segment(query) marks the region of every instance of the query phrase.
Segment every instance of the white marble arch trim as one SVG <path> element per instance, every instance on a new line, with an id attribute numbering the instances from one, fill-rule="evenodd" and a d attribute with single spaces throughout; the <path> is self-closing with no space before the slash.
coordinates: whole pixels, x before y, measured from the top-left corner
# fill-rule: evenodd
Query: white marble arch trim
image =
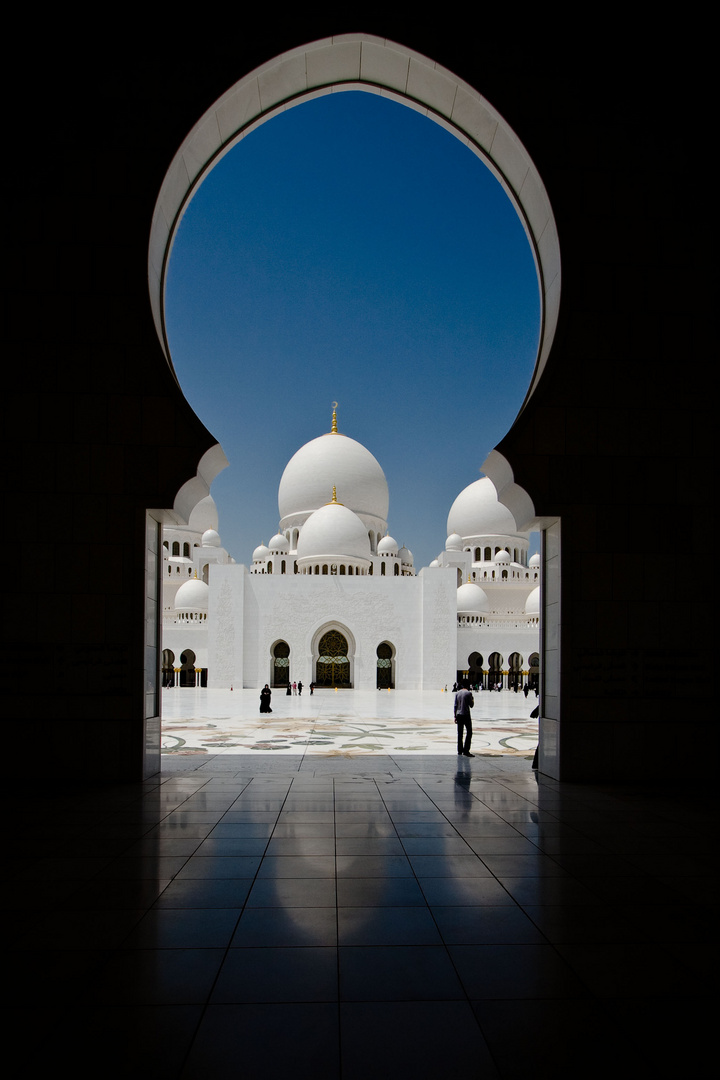
<path id="1" fill-rule="evenodd" d="M 259 124 L 308 98 L 354 88 L 382 94 L 420 111 L 458 137 L 490 167 L 512 201 L 525 228 L 536 261 L 541 299 L 541 330 L 535 369 L 525 402 L 529 399 L 544 368 L 556 327 L 560 301 L 560 254 L 557 230 L 547 193 L 535 166 L 520 140 L 496 110 L 471 86 L 430 59 L 399 44 L 365 34 L 351 34 L 315 41 L 275 57 L 238 81 L 199 119 L 180 146 L 163 181 L 152 219 L 149 248 L 148 273 L 151 306 L 158 335 L 167 358 L 171 362 L 164 322 L 165 275 L 175 232 L 195 188 L 218 159 Z"/>

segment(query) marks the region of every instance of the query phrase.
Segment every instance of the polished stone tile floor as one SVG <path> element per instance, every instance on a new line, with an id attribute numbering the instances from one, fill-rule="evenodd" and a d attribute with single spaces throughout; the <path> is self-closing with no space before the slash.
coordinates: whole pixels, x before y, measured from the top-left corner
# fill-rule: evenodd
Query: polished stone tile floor
<path id="1" fill-rule="evenodd" d="M 52 787 L 34 785 L 31 767 L 11 806 L 5 891 L 9 1050 L 17 1047 L 19 1068 L 33 1077 L 68 1072 L 75 1077 L 154 1077 L 169 1080 L 290 1077 L 349 1080 L 458 1077 L 516 1080 L 534 1078 L 709 1076 L 715 1002 L 716 807 L 697 763 L 672 763 L 654 791 L 560 784 L 535 773 L 525 755 L 458 757 L 449 746 L 443 753 L 220 753 L 198 767 L 194 756 L 141 784 L 103 788 L 100 762 L 83 790 L 59 777 Z M 697 770 L 692 796 L 684 782 Z"/>

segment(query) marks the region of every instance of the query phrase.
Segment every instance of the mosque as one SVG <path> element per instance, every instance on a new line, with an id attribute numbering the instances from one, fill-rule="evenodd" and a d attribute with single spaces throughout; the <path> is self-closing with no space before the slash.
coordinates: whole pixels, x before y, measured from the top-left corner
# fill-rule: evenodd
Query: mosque
<path id="1" fill-rule="evenodd" d="M 518 531 L 511 514 L 499 501 L 489 478 L 478 479 L 457 496 L 448 515 L 446 549 L 417 573 L 411 551 L 388 532 L 389 491 L 384 471 L 369 449 L 339 431 L 334 410 L 331 429 L 300 448 L 285 467 L 277 493 L 280 518 L 277 534 L 254 550 L 250 567 L 235 563 L 220 541 L 216 503 L 208 495 L 192 511 L 187 526 L 166 527 L 163 537 L 163 686 L 283 687 L 298 681 L 318 687 L 370 689 L 438 689 L 464 677 L 487 689 L 537 687 L 539 673 L 540 556 L 529 557 L 529 533 Z"/>

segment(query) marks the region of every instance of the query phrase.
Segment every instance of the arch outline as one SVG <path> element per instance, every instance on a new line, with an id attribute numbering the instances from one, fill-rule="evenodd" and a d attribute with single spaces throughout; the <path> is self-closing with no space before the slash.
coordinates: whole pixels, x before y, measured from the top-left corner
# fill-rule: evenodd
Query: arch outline
<path id="1" fill-rule="evenodd" d="M 535 366 L 528 390 L 519 412 L 523 411 L 544 370 L 556 328 L 560 303 L 561 267 L 558 232 L 547 192 L 535 165 L 517 135 L 498 112 L 475 88 L 426 56 L 381 37 L 361 33 L 333 36 L 300 46 L 275 57 L 250 72 L 227 90 L 199 119 L 180 146 L 163 180 L 152 218 L 148 258 L 148 279 L 152 314 L 162 348 L 173 371 L 165 323 L 164 304 L 167 270 L 176 230 L 195 191 L 209 171 L 231 149 L 259 125 L 302 102 L 329 93 L 356 90 L 381 94 L 424 114 L 449 131 L 485 162 L 510 198 L 525 229 L 535 261 L 540 294 L 540 331 Z"/>

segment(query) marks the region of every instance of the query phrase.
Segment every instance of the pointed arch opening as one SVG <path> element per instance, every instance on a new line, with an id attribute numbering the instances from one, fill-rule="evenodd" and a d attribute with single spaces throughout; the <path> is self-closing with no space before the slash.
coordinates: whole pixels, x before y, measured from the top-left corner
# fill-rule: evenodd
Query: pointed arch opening
<path id="1" fill-rule="evenodd" d="M 461 141 L 488 166 L 511 200 L 529 240 L 537 271 L 540 300 L 540 329 L 534 373 L 520 411 L 524 409 L 542 376 L 555 332 L 560 304 L 561 266 L 557 228 L 544 184 L 529 154 L 505 120 L 476 89 L 430 59 L 402 45 L 367 34 L 352 34 L 315 41 L 274 57 L 230 87 L 197 122 L 180 147 L 164 179 L 153 214 L 148 259 L 148 276 L 152 313 L 163 350 L 172 370 L 165 318 L 165 290 L 169 260 L 176 232 L 185 210 L 204 177 L 227 152 L 257 126 L 312 97 L 349 90 L 358 90 L 383 95 L 424 114 Z M 185 519 L 196 504 L 208 494 L 211 480 L 228 463 L 220 446 L 209 448 L 194 475 L 178 490 L 173 510 Z"/>
<path id="2" fill-rule="evenodd" d="M 317 688 L 350 689 L 354 684 L 355 642 L 348 629 L 337 622 L 327 625 L 316 633 L 313 644 L 313 655 L 314 683 Z"/>

